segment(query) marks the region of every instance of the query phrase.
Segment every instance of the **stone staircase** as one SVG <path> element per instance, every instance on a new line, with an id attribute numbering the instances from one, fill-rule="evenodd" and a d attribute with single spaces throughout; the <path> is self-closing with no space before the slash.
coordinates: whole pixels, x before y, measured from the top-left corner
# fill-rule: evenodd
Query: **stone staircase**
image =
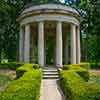
<path id="1" fill-rule="evenodd" d="M 58 79 L 59 77 L 58 71 L 57 68 L 44 67 L 43 70 L 43 79 Z"/>

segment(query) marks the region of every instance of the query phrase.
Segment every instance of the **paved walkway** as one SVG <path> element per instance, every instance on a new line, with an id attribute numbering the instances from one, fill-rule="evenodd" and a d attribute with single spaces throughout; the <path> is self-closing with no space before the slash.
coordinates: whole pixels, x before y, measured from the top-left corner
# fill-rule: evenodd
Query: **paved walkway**
<path id="1" fill-rule="evenodd" d="M 40 100 L 65 100 L 62 92 L 57 83 L 57 79 L 44 79 L 42 80 L 41 89 L 41 93 Z"/>

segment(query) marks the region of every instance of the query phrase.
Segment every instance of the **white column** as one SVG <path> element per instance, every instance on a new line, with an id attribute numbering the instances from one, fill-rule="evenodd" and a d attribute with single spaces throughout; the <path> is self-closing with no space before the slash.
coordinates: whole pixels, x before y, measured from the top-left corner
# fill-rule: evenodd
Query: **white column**
<path id="1" fill-rule="evenodd" d="M 56 65 L 57 67 L 61 67 L 62 65 L 62 55 L 63 57 L 62 52 L 62 22 L 58 22 L 57 24 L 57 28 L 56 32 L 57 30 L 56 35 Z"/>
<path id="2" fill-rule="evenodd" d="M 38 62 L 40 66 L 44 66 L 44 22 L 39 22 L 38 31 Z"/>
<path id="3" fill-rule="evenodd" d="M 31 25 L 27 24 L 25 26 L 25 35 L 24 48 L 24 61 L 25 63 L 29 63 L 30 61 L 30 26 Z"/>
<path id="4" fill-rule="evenodd" d="M 80 50 L 80 29 L 78 25 L 77 30 L 77 36 L 76 34 L 77 38 L 77 48 L 76 46 L 77 50 L 76 52 L 77 54 L 77 59 L 76 57 L 77 61 L 77 64 L 81 63 L 80 62 L 81 53 Z"/>
<path id="5" fill-rule="evenodd" d="M 71 64 L 76 64 L 76 25 L 72 24 L 71 25 Z"/>
<path id="6" fill-rule="evenodd" d="M 24 30 L 22 26 L 20 26 L 19 41 L 19 62 L 23 62 L 23 58 L 24 54 L 23 56 L 23 52 L 24 48 L 23 50 L 24 45 L 23 47 L 24 35 Z"/>

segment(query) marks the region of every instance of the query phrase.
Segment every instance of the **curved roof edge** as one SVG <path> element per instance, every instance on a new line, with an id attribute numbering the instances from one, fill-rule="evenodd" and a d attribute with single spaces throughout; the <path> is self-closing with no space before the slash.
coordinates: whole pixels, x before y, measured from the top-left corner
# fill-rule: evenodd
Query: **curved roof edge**
<path id="1" fill-rule="evenodd" d="M 28 7 L 27 7 L 23 10 L 21 14 L 22 14 L 36 10 L 50 9 L 53 10 L 51 9 L 63 10 L 71 12 L 77 14 L 79 16 L 80 16 L 79 12 L 75 9 L 71 7 L 64 4 L 58 4 L 50 3 L 48 4 L 44 4 L 36 5 L 32 5 Z"/>

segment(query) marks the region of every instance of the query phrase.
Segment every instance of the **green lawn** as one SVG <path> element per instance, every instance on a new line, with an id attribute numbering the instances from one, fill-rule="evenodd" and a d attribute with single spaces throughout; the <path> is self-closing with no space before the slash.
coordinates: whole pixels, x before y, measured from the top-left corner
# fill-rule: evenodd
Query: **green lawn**
<path id="1" fill-rule="evenodd" d="M 4 90 L 4 88 L 8 85 L 11 80 L 9 76 L 5 75 L 0 75 L 0 91 Z"/>

